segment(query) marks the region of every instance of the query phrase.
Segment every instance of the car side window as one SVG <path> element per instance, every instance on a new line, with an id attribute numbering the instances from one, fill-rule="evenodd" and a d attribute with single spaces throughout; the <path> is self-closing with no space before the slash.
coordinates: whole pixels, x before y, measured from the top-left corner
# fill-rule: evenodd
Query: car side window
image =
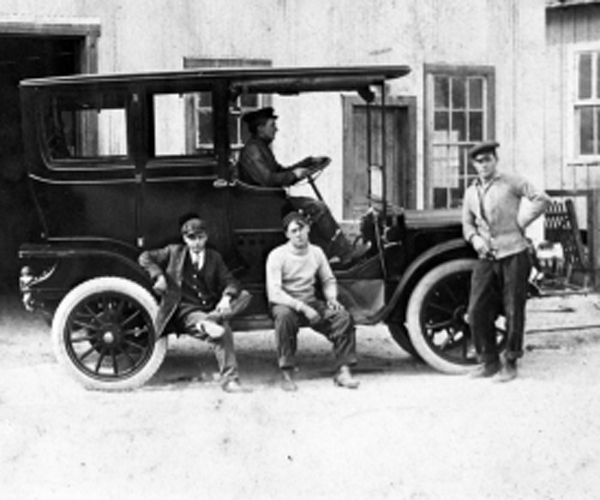
<path id="1" fill-rule="evenodd" d="M 152 123 L 151 124 L 152 136 L 149 153 L 150 157 L 160 161 L 162 159 L 173 159 L 189 157 L 210 160 L 215 160 L 215 153 L 213 123 L 213 107 L 211 91 L 207 88 L 173 92 L 159 92 L 151 93 L 149 97 L 149 104 L 151 108 Z"/>
<path id="2" fill-rule="evenodd" d="M 150 152 L 150 156 L 158 159 L 165 157 L 186 157 L 214 158 L 213 121 L 212 98 L 211 91 L 195 91 L 193 92 L 161 93 L 152 94 L 151 99 L 153 122 L 153 148 Z"/>
<path id="3" fill-rule="evenodd" d="M 153 122 L 152 126 L 153 134 L 150 151 L 150 157 L 158 160 L 162 158 L 193 157 L 203 159 L 215 158 L 214 111 L 213 95 L 210 89 L 195 88 L 193 91 L 157 92 L 151 94 L 150 103 L 152 110 Z M 254 94 L 245 94 L 236 97 L 229 105 L 228 126 L 228 131 L 231 150 L 233 154 L 240 150 L 247 137 L 247 132 L 241 121 L 242 114 L 262 106 L 266 101 L 265 96 Z"/>
<path id="4" fill-rule="evenodd" d="M 124 159 L 128 156 L 127 145 L 127 123 L 126 98 L 124 94 L 116 92 L 105 95 L 101 94 L 69 93 L 45 96 L 42 107 L 42 134 L 45 150 L 50 159 L 59 162 L 63 161 L 63 166 L 68 166 L 68 160 L 79 160 L 106 159 L 115 160 Z"/>

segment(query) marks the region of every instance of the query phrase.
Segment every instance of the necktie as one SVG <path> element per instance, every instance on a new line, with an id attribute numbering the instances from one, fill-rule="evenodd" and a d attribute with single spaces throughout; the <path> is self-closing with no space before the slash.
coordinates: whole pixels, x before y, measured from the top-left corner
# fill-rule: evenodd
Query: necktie
<path id="1" fill-rule="evenodd" d="M 200 253 L 192 253 L 192 260 L 193 266 L 195 270 L 199 270 L 201 269 L 203 264 L 202 259 L 202 254 Z"/>

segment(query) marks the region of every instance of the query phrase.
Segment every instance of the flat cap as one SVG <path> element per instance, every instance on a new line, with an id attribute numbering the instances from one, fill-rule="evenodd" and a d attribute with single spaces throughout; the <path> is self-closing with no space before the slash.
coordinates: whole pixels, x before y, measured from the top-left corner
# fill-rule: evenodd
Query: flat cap
<path id="1" fill-rule="evenodd" d="M 189 235 L 206 234 L 207 228 L 205 221 L 197 217 L 191 217 L 181 223 L 181 233 L 184 235 Z"/>
<path id="2" fill-rule="evenodd" d="M 276 119 L 278 118 L 273 107 L 265 107 L 247 113 L 243 115 L 242 120 L 248 124 L 251 125 L 258 122 L 259 120 Z"/>
<path id="3" fill-rule="evenodd" d="M 500 146 L 498 142 L 492 141 L 485 141 L 476 144 L 472 146 L 468 153 L 469 158 L 472 160 L 478 155 L 491 152 L 495 152 L 496 148 Z"/>

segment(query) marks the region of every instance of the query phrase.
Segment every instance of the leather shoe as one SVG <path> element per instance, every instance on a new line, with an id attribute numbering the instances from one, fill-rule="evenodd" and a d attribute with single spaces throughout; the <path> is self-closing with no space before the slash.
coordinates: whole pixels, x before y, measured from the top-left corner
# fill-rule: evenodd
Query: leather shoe
<path id="1" fill-rule="evenodd" d="M 234 379 L 231 379 L 222 384 L 223 391 L 230 393 L 248 393 L 252 392 L 252 390 L 241 385 L 238 380 Z"/>
<path id="2" fill-rule="evenodd" d="M 216 309 L 208 313 L 206 319 L 214 322 L 220 324 L 231 319 L 245 310 L 249 305 L 253 297 L 251 293 L 243 289 L 239 294 L 237 298 L 233 299 L 230 311 L 226 313 L 218 312 Z"/>
<path id="3" fill-rule="evenodd" d="M 516 361 L 506 361 L 501 370 L 494 376 L 493 381 L 501 383 L 510 381 L 514 380 L 517 376 L 517 366 Z"/>
<path id="4" fill-rule="evenodd" d="M 480 365 L 468 374 L 472 378 L 487 378 L 492 377 L 501 370 L 501 364 L 498 362 L 491 363 L 485 363 Z"/>
<path id="5" fill-rule="evenodd" d="M 298 390 L 298 387 L 294 380 L 293 375 L 291 370 L 282 370 L 282 381 L 281 386 L 284 391 L 289 392 L 294 392 Z"/>
<path id="6" fill-rule="evenodd" d="M 351 389 L 355 389 L 359 387 L 360 382 L 353 377 L 349 367 L 347 366 L 342 366 L 334 377 L 334 384 L 337 386 Z"/>
<path id="7" fill-rule="evenodd" d="M 202 321 L 197 324 L 198 330 L 202 333 L 208 335 L 212 339 L 218 339 L 222 338 L 225 332 L 225 328 L 222 326 L 212 321 Z"/>

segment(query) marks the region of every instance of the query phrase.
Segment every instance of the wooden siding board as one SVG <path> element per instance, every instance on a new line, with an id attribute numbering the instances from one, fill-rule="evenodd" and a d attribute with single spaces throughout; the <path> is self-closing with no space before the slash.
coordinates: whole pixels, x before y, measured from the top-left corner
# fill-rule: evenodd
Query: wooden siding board
<path id="1" fill-rule="evenodd" d="M 597 166 L 573 166 L 572 161 L 574 136 L 571 105 L 573 82 L 573 49 L 580 45 L 600 43 L 600 5 L 583 5 L 576 8 L 562 9 L 551 9 L 547 11 L 547 56 L 548 86 L 546 132 L 547 136 L 546 147 L 547 151 L 546 156 L 547 161 L 546 174 L 550 186 L 565 189 L 585 189 L 598 183 Z M 560 166 L 560 177 L 554 171 L 557 162 Z"/>
<path id="2" fill-rule="evenodd" d="M 496 67 L 496 132 L 507 148 L 503 153 L 506 164 L 525 161 L 538 169 L 542 159 L 542 151 L 529 152 L 527 135 L 543 118 L 543 110 L 537 109 L 539 100 L 528 75 L 522 85 L 526 65 L 517 62 L 523 51 L 539 51 L 541 44 L 538 26 L 546 5 L 544 0 L 375 0 L 368 2 L 329 0 L 255 0 L 243 4 L 244 15 L 240 15 L 240 0 L 186 0 L 170 2 L 167 9 L 163 0 L 87 2 L 31 0 L 27 2 L 0 0 L 0 11 L 14 11 L 40 19 L 57 15 L 96 17 L 101 20 L 102 36 L 98 45 L 98 65 L 90 64 L 90 70 L 104 72 L 119 71 L 180 70 L 185 57 L 263 59 L 273 60 L 273 66 L 368 64 L 410 64 L 414 73 L 392 86 L 397 95 L 414 96 L 417 100 L 417 137 L 418 203 L 423 200 L 423 65 L 433 63 L 467 66 L 487 65 Z M 341 157 L 342 142 L 337 133 L 331 137 L 329 149 Z M 528 107 L 529 97 L 533 95 L 535 104 Z M 295 148 L 282 141 L 282 149 Z M 515 134 L 516 126 L 525 133 Z"/>

